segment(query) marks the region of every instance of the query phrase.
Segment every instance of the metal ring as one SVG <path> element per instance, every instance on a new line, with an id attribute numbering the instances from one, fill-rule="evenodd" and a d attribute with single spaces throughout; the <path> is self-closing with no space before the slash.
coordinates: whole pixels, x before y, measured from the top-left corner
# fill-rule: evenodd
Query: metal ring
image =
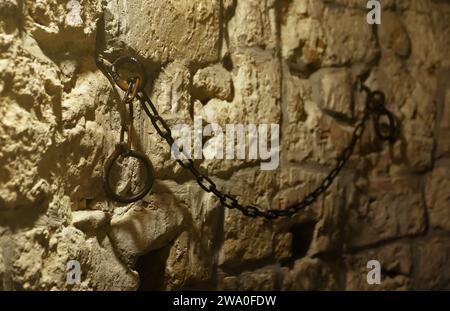
<path id="1" fill-rule="evenodd" d="M 131 203 L 139 200 L 143 198 L 151 189 L 153 185 L 154 179 L 153 168 L 151 163 L 149 159 L 145 154 L 129 149 L 126 143 L 121 143 L 116 145 L 114 152 L 109 156 L 105 164 L 104 168 L 103 179 L 103 183 L 104 189 L 108 197 L 115 201 L 122 203 Z M 110 174 L 114 163 L 119 156 L 128 157 L 133 157 L 139 160 L 145 164 L 147 173 L 147 178 L 146 182 L 144 186 L 138 193 L 128 196 L 122 196 L 117 194 L 112 188 L 110 181 Z"/>
<path id="2" fill-rule="evenodd" d="M 143 88 L 145 85 L 145 69 L 142 63 L 134 57 L 124 56 L 117 59 L 112 65 L 112 73 L 111 75 L 115 83 L 124 91 L 128 91 L 129 84 L 127 80 L 122 78 L 119 73 L 120 68 L 126 64 L 130 64 L 134 66 L 137 74 L 134 78 L 140 79 L 140 88 Z"/>
<path id="3" fill-rule="evenodd" d="M 397 128 L 395 119 L 393 115 L 390 111 L 386 109 L 382 109 L 381 111 L 377 111 L 373 116 L 374 120 L 374 127 L 376 134 L 380 140 L 393 142 L 396 140 Z M 384 134 L 381 128 L 380 118 L 383 116 L 387 116 L 388 120 L 388 132 Z"/>
<path id="4" fill-rule="evenodd" d="M 126 103 L 132 103 L 132 102 L 136 97 L 139 90 L 141 86 L 141 79 L 140 77 L 136 77 L 135 79 L 128 82 L 126 83 L 128 84 L 127 89 L 123 98 L 123 102 Z"/>

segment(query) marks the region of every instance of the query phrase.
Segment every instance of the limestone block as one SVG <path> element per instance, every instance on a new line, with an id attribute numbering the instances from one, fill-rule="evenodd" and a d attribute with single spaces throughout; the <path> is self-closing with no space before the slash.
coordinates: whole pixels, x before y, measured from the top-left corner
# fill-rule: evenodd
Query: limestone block
<path id="1" fill-rule="evenodd" d="M 263 220 L 254 220 L 250 221 L 238 211 L 225 211 L 224 236 L 224 242 L 219 253 L 218 264 L 225 268 L 237 268 L 241 267 L 245 264 L 267 259 L 273 254 L 273 231 L 268 229 Z"/>
<path id="2" fill-rule="evenodd" d="M 421 290 L 425 288 L 449 288 L 447 283 L 450 276 L 450 269 L 448 265 L 448 260 L 450 253 L 449 241 L 448 237 L 431 236 L 415 242 L 412 246 L 413 250 L 413 255 L 416 260 L 414 263 L 414 269 L 416 274 L 413 283 L 414 289 Z M 434 258 L 431 262 L 430 258 Z"/>
<path id="3" fill-rule="evenodd" d="M 149 208 L 144 205 L 136 205 L 128 210 L 124 214 L 114 215 L 111 220 L 110 236 L 114 246 L 120 253 L 123 259 L 133 263 L 137 256 L 142 255 L 151 250 L 157 249 L 165 245 L 174 239 L 179 232 L 183 218 L 177 204 L 172 196 L 168 195 L 159 195 L 151 204 Z M 165 208 L 156 208 L 163 206 Z"/>
<path id="4" fill-rule="evenodd" d="M 211 258 L 212 254 L 206 250 L 199 240 L 195 238 L 196 233 L 183 232 L 174 242 L 174 243 L 170 250 L 166 264 L 164 278 L 164 288 L 168 290 L 178 290 L 184 288 L 199 288 L 201 284 L 206 282 L 212 277 L 213 269 Z"/>
<path id="5" fill-rule="evenodd" d="M 205 106 L 197 108 L 194 112 L 201 110 L 198 114 L 207 116 L 207 121 L 216 123 L 222 127 L 225 132 L 226 124 L 240 124 L 246 126 L 250 124 L 256 125 L 265 124 L 280 124 L 281 112 L 281 107 L 280 103 L 281 97 L 281 79 L 280 64 L 278 60 L 272 58 L 270 53 L 255 51 L 246 51 L 233 53 L 232 58 L 235 69 L 231 72 L 233 83 L 234 95 L 232 103 L 217 99 L 210 100 Z M 206 170 L 214 174 L 225 174 L 238 167 L 246 166 L 257 163 L 254 159 L 250 159 L 247 155 L 244 160 L 207 160 L 202 163 L 202 167 Z M 248 139 L 248 132 L 245 133 Z M 248 141 L 247 139 L 246 144 L 248 147 Z"/>
<path id="6" fill-rule="evenodd" d="M 57 290 L 69 289 L 78 290 L 94 289 L 99 290 L 115 290 L 126 289 L 133 290 L 137 288 L 138 282 L 137 274 L 122 264 L 117 258 L 108 237 L 99 239 L 95 237 L 86 239 L 82 232 L 73 227 L 67 227 L 51 236 L 49 230 L 37 228 L 15 237 L 15 243 L 18 247 L 14 264 L 13 281 L 17 289 L 32 290 L 52 289 Z M 77 260 L 81 267 L 81 283 L 72 285 L 66 283 L 66 265 L 71 260 Z M 30 262 L 34 263 L 31 267 Z"/>
<path id="7" fill-rule="evenodd" d="M 326 40 L 322 24 L 318 18 L 314 18 L 313 8 L 305 1 L 301 0 L 294 0 L 285 9 L 284 13 L 281 17 L 282 21 L 281 28 L 282 57 L 287 60 L 289 67 L 302 76 L 307 77 L 319 67 L 324 57 L 326 46 Z"/>
<path id="8" fill-rule="evenodd" d="M 250 0 L 248 1 L 238 1 L 234 9 L 234 14 L 228 24 L 228 28 L 230 40 L 230 47 L 232 51 L 244 47 L 253 47 L 257 46 L 269 49 L 274 49 L 276 46 L 277 32 L 276 21 L 277 17 L 276 8 L 276 1 L 267 1 L 263 2 L 256 0 Z"/>
<path id="9" fill-rule="evenodd" d="M 156 2 L 149 0 L 137 1 L 111 1 L 107 4 L 106 27 L 107 41 L 117 47 L 125 46 L 135 51 L 146 59 L 158 63 L 182 59 L 199 63 L 205 63 L 217 61 L 219 56 L 220 28 L 220 1 L 170 1 Z"/>
<path id="10" fill-rule="evenodd" d="M 444 90 L 442 90 L 443 96 L 443 100 L 441 108 L 442 113 L 439 124 L 439 129 L 437 135 L 436 158 L 444 157 L 448 157 L 450 154 L 450 141 L 448 138 L 450 134 L 450 92 L 449 88 L 444 86 Z M 445 73 L 442 78 L 444 81 L 448 81 Z"/>
<path id="11" fill-rule="evenodd" d="M 320 209 L 319 219 L 315 226 L 312 239 L 311 244 L 307 252 L 308 255 L 315 256 L 321 254 L 341 252 L 344 242 L 345 230 L 336 230 L 335 228 L 340 228 L 345 221 L 345 201 L 343 195 L 339 195 L 335 189 L 342 189 L 338 192 L 345 193 L 345 189 L 338 180 L 336 185 L 332 187 L 333 193 L 324 194 L 324 197 L 318 200 L 319 202 L 316 206 L 318 205 Z"/>
<path id="12" fill-rule="evenodd" d="M 428 177 L 425 191 L 425 195 L 430 225 L 433 227 L 449 231 L 450 229 L 450 171 L 447 167 L 437 167 L 432 171 Z"/>
<path id="13" fill-rule="evenodd" d="M 382 291 L 380 290 L 389 291 L 405 291 L 411 288 L 411 282 L 409 278 L 403 275 L 399 275 L 392 277 L 388 276 L 382 279 L 381 284 L 367 284 L 367 270 L 363 271 L 358 271 L 356 272 L 351 270 L 346 273 L 346 290 L 353 291 L 357 290 L 372 291 Z"/>
<path id="14" fill-rule="evenodd" d="M 348 202 L 349 216 L 349 245 L 353 247 L 367 246 L 384 240 L 419 234 L 423 232 L 425 228 L 425 214 L 424 205 L 420 188 L 420 180 L 412 178 L 404 178 L 393 181 L 380 179 L 378 180 L 371 180 L 367 193 L 361 196 L 356 193 L 353 203 Z"/>
<path id="15" fill-rule="evenodd" d="M 95 40 L 96 23 L 102 12 L 102 2 L 98 0 L 91 0 L 85 1 L 73 0 L 67 1 L 59 0 L 54 2 L 40 1 L 33 1 L 25 3 L 25 8 L 29 13 L 25 20 L 25 25 L 27 29 L 37 41 L 43 50 L 51 54 L 58 53 L 62 51 L 69 51 L 72 55 L 94 51 Z"/>
<path id="16" fill-rule="evenodd" d="M 411 275 L 412 270 L 413 266 L 411 250 L 411 246 L 406 243 L 393 243 L 380 248 L 382 249 L 371 250 L 367 253 L 372 257 L 369 258 L 379 258 L 379 260 L 382 264 L 383 269 L 388 272 L 392 274 Z"/>
<path id="17" fill-rule="evenodd" d="M 183 194 L 187 206 L 189 206 L 189 212 L 192 219 L 192 227 L 191 238 L 196 239 L 205 252 L 211 255 L 218 246 L 218 240 L 220 239 L 222 232 L 220 229 L 223 224 L 222 222 L 223 208 L 218 201 L 218 199 L 212 194 L 205 194 L 198 184 L 193 182 L 193 183 L 187 185 L 186 193 Z"/>
<path id="18" fill-rule="evenodd" d="M 324 176 L 321 172 L 311 171 L 301 168 L 289 168 L 281 169 L 277 172 L 252 170 L 242 171 L 234 176 L 227 184 L 224 189 L 233 195 L 237 196 L 242 204 L 254 204 L 259 206 L 263 209 L 275 208 L 276 209 L 283 209 L 293 204 L 298 202 L 317 187 Z M 294 220 L 302 221 L 314 219 L 320 214 L 321 207 L 313 210 L 307 209 Z M 252 190 L 250 193 L 248 189 Z"/>
<path id="19" fill-rule="evenodd" d="M 167 256 L 162 284 L 165 289 L 177 290 L 178 289 L 203 289 L 212 277 L 214 270 L 214 256 L 215 252 L 218 247 L 219 240 L 222 234 L 221 225 L 222 209 L 212 195 L 204 195 L 202 191 L 197 184 L 191 183 L 181 187 L 173 182 L 166 182 L 162 188 L 169 189 L 174 189 L 173 191 L 179 199 L 188 208 L 184 211 L 188 216 L 184 219 L 187 224 L 183 227 L 187 230 L 179 235 L 170 246 Z M 149 261 L 147 265 L 153 265 Z M 162 192 L 168 191 L 161 189 Z"/>
<path id="20" fill-rule="evenodd" d="M 349 71 L 344 69 L 321 69 L 309 79 L 303 79 L 284 71 L 284 95 L 283 99 L 287 104 L 287 113 L 282 116 L 289 120 L 285 124 L 282 147 L 282 151 L 289 162 L 300 163 L 317 163 L 331 167 L 335 165 L 338 157 L 350 143 L 355 127 L 355 122 L 361 120 L 365 97 L 355 95 L 362 95 L 353 91 Z M 370 119 L 366 124 L 365 130 L 361 138 L 355 146 L 355 150 L 346 167 L 358 167 L 364 160 L 362 156 L 368 154 L 379 154 L 388 149 L 386 145 L 380 146 L 380 142 L 376 136 Z M 322 77 L 339 71 L 345 79 L 350 79 L 345 83 L 327 93 L 331 99 L 327 101 L 319 94 L 323 93 L 320 83 Z M 328 109 L 329 103 L 338 108 L 333 110 Z M 383 156 L 383 159 L 389 160 L 391 158 Z M 345 112 L 345 114 L 339 113 L 339 110 Z"/>
<path id="21" fill-rule="evenodd" d="M 425 16 L 427 15 L 422 13 L 427 12 L 431 13 L 432 9 L 429 3 L 421 8 L 416 10 L 408 10 L 405 14 L 403 21 L 412 43 L 411 58 L 414 64 L 418 67 L 428 69 L 437 64 L 441 57 L 438 46 L 438 40 L 433 33 L 426 30 L 432 28 L 431 24 L 433 21 Z"/>
<path id="22" fill-rule="evenodd" d="M 279 123 L 281 112 L 280 104 L 281 92 L 280 86 L 281 80 L 281 66 L 279 62 L 271 57 L 271 53 L 254 52 L 246 51 L 244 52 L 237 52 L 232 55 L 232 60 L 236 70 L 233 70 L 232 76 L 235 93 L 232 110 L 236 111 L 234 115 L 230 116 L 230 120 L 236 122 L 260 124 L 263 123 Z M 241 112 L 246 111 L 245 115 Z"/>
<path id="23" fill-rule="evenodd" d="M 307 112 L 312 113 L 306 109 L 310 108 L 309 104 L 312 100 L 312 86 L 310 81 L 306 79 L 302 79 L 298 77 L 287 72 L 287 70 L 283 70 L 284 77 L 283 82 L 283 100 L 287 105 L 287 114 L 286 118 L 289 126 L 293 126 L 299 122 L 304 122 L 307 120 L 308 116 Z"/>
<path id="24" fill-rule="evenodd" d="M 52 102 L 60 97 L 61 86 L 58 81 L 55 66 L 38 59 L 23 49 L 12 49 L 0 63 L 0 78 L 3 82 L 2 95 L 2 104 L 0 108 L 0 117 L 2 121 L 0 131 L 2 139 L 2 146 L 0 154 L 0 161 L 2 165 L 0 177 L 0 209 L 6 207 L 12 208 L 18 205 L 27 206 L 45 197 L 48 190 L 49 178 L 48 174 L 39 174 L 38 165 L 44 167 L 55 162 L 45 156 L 53 148 L 56 122 L 52 109 Z M 28 79 L 34 75 L 35 69 L 47 78 L 42 78 L 41 83 L 29 83 Z M 13 100 L 21 97 L 20 101 Z M 26 172 L 24 175 L 18 172 Z"/>
<path id="25" fill-rule="evenodd" d="M 338 154 L 349 144 L 352 132 L 352 128 L 338 123 L 333 118 L 322 111 L 317 103 L 312 100 L 311 82 L 291 76 L 290 81 L 285 84 L 288 103 L 289 120 L 291 120 L 285 130 L 284 138 L 283 151 L 286 155 L 288 161 L 300 163 L 305 162 L 317 162 L 321 164 L 334 165 Z M 348 103 L 343 103 L 343 107 L 347 113 L 351 110 L 351 105 L 344 108 Z M 345 90 L 340 94 L 347 94 Z M 292 118 L 290 113 L 292 110 L 293 113 Z M 330 100 L 333 101 L 333 94 Z M 300 117 L 298 120 L 296 116 Z"/>
<path id="26" fill-rule="evenodd" d="M 191 81 L 192 77 L 187 66 L 188 64 L 182 61 L 174 61 L 165 66 L 155 81 L 152 94 L 153 101 L 157 107 L 159 113 L 167 119 L 172 119 L 176 116 L 178 120 L 185 120 L 190 119 L 190 112 L 192 109 L 191 101 L 192 97 L 191 93 L 192 85 Z"/>
<path id="27" fill-rule="evenodd" d="M 350 71 L 346 69 L 325 69 L 315 73 L 311 78 L 313 86 L 312 91 L 312 95 L 315 102 L 326 112 L 337 115 L 340 115 L 350 119 L 353 115 L 353 92 L 352 87 L 353 85 Z"/>
<path id="28" fill-rule="evenodd" d="M 223 290 L 264 291 L 276 290 L 277 275 L 277 271 L 273 268 L 269 267 L 270 268 L 264 268 L 252 271 L 246 271 L 236 276 L 224 276 L 220 281 L 219 288 Z"/>
<path id="29" fill-rule="evenodd" d="M 319 259 L 306 258 L 295 261 L 293 268 L 289 270 L 287 268 L 284 272 L 282 287 L 283 290 L 333 290 L 337 288 L 337 279 L 328 265 Z"/>
<path id="30" fill-rule="evenodd" d="M 193 81 L 193 85 L 197 90 L 198 95 L 196 96 L 202 101 L 213 98 L 217 98 L 223 100 L 230 100 L 232 95 L 232 83 L 230 73 L 224 68 L 220 65 L 215 65 L 198 70 L 194 76 Z"/>
<path id="31" fill-rule="evenodd" d="M 148 92 L 159 113 L 166 121 L 169 127 L 173 129 L 178 125 L 192 126 L 193 122 L 191 114 L 193 107 L 192 103 L 193 99 L 191 94 L 192 84 L 192 77 L 185 61 L 177 60 L 166 65 L 161 71 L 154 81 L 153 85 L 147 85 L 147 90 L 152 89 L 152 92 Z M 139 114 L 136 121 L 136 129 L 141 147 L 150 158 L 156 175 L 162 179 L 182 174 L 178 166 L 171 155 L 171 147 L 158 134 L 148 117 L 142 109 L 138 106 L 137 111 Z M 175 131 L 173 131 L 174 138 L 178 138 Z"/>
<path id="32" fill-rule="evenodd" d="M 347 277 L 346 286 L 347 290 L 354 290 L 361 287 L 365 290 L 404 290 L 411 289 L 411 274 L 413 266 L 412 257 L 412 249 L 408 242 L 396 242 L 371 249 L 367 249 L 345 258 L 345 263 L 347 267 Z M 367 275 L 370 269 L 367 267 L 367 263 L 372 260 L 377 260 L 380 264 L 381 271 L 380 284 L 367 284 Z"/>
<path id="33" fill-rule="evenodd" d="M 139 278 L 136 272 L 127 267 L 118 259 L 113 246 L 109 239 L 107 239 L 99 243 L 96 238 L 93 239 L 89 239 L 86 246 L 90 253 L 90 258 L 85 260 L 90 263 L 87 274 L 90 281 L 86 282 L 91 289 L 102 291 L 134 290 L 137 289 L 139 282 Z"/>
<path id="34" fill-rule="evenodd" d="M 317 200 L 317 202 L 296 215 L 289 222 L 275 221 L 273 225 L 266 221 L 249 219 L 237 211 L 226 209 L 224 227 L 224 241 L 219 256 L 219 261 L 225 268 L 239 266 L 246 262 L 252 262 L 258 259 L 268 258 L 272 256 L 279 258 L 288 258 L 292 252 L 291 244 L 292 238 L 291 233 L 287 232 L 292 224 L 312 221 L 316 222 L 323 217 L 322 223 L 316 239 L 321 246 L 315 248 L 327 251 L 331 249 L 331 245 L 339 239 L 339 232 L 332 234 L 331 229 L 335 221 L 340 221 L 341 216 L 335 217 L 342 212 L 342 205 L 340 197 L 334 194 Z M 310 172 L 300 169 L 285 169 L 279 174 L 256 172 L 242 173 L 231 182 L 230 186 L 225 188 L 227 192 L 236 195 L 241 204 L 253 204 L 263 209 L 273 208 L 278 209 L 284 209 L 291 205 L 299 202 L 309 193 L 317 187 L 323 175 L 316 172 Z M 252 189 L 250 194 L 247 189 Z M 328 237 L 327 242 L 324 237 Z"/>
<path id="35" fill-rule="evenodd" d="M 435 43 L 437 46 L 436 51 L 439 55 L 440 63 L 442 67 L 447 68 L 450 66 L 450 60 L 448 57 L 448 53 L 446 53 L 450 46 L 450 40 L 448 36 L 444 35 L 445 31 L 444 29 L 448 29 L 450 22 L 450 9 L 443 3 L 433 3 L 435 11 L 440 13 L 436 14 L 431 14 L 433 21 L 433 25 L 435 29 L 435 34 L 436 38 Z"/>
<path id="36" fill-rule="evenodd" d="M 275 256 L 278 261 L 284 261 L 290 259 L 292 255 L 292 243 L 293 237 L 291 232 L 286 232 L 288 233 L 281 233 L 275 236 L 275 247 L 274 252 Z"/>
<path id="37" fill-rule="evenodd" d="M 405 58 L 409 56 L 411 52 L 411 42 L 407 31 L 401 20 L 397 14 L 389 11 L 385 11 L 387 12 L 383 12 L 383 22 L 382 22 L 378 33 L 381 46 L 382 50 L 391 50 L 397 57 Z"/>
<path id="38" fill-rule="evenodd" d="M 98 229 L 107 224 L 107 218 L 106 214 L 102 211 L 90 211 L 82 210 L 80 211 L 76 211 L 72 213 L 72 225 L 77 228 L 83 231 L 93 231 Z"/>
<path id="39" fill-rule="evenodd" d="M 368 64 L 376 58 L 379 51 L 371 25 L 367 24 L 365 15 L 362 11 L 353 9 L 341 9 L 328 7 L 324 9 L 321 22 L 325 39 L 324 43 L 326 47 L 322 62 L 322 66 L 332 66 L 359 63 Z"/>
<path id="40" fill-rule="evenodd" d="M 403 122 L 402 125 L 407 145 L 406 153 L 408 158 L 409 165 L 414 169 L 418 171 L 422 171 L 430 167 L 432 162 L 432 157 L 434 146 L 434 139 L 433 134 L 436 123 L 436 101 L 432 99 L 436 91 L 435 83 L 437 83 L 434 77 L 428 77 L 432 83 L 428 84 L 421 80 L 417 81 L 415 86 L 409 99 L 416 103 L 416 115 L 413 119 Z"/>

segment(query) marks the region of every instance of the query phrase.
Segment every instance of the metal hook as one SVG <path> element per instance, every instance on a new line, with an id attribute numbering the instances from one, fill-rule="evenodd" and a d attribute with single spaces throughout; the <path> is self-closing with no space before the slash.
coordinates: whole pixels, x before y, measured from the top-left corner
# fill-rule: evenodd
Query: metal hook
<path id="1" fill-rule="evenodd" d="M 126 143 L 118 143 L 114 151 L 108 158 L 106 162 L 104 167 L 103 178 L 103 183 L 104 189 L 108 197 L 118 202 L 125 203 L 131 203 L 137 201 L 141 199 L 150 191 L 152 187 L 154 182 L 154 178 L 153 167 L 150 160 L 145 154 L 129 149 Z M 138 193 L 127 196 L 117 194 L 114 190 L 110 182 L 110 176 L 114 162 L 121 156 L 124 157 L 132 157 L 137 159 L 144 163 L 147 174 L 147 179 L 143 187 Z"/>
<path id="2" fill-rule="evenodd" d="M 381 111 L 386 110 L 385 105 L 386 97 L 385 99 L 385 94 L 382 92 L 377 90 L 377 91 L 370 92 L 368 96 L 368 108 L 372 111 Z"/>

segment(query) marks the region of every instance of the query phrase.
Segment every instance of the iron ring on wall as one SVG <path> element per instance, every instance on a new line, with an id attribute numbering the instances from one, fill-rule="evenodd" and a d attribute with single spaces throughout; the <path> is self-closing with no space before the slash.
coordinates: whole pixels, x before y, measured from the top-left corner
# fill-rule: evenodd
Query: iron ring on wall
<path id="1" fill-rule="evenodd" d="M 129 149 L 126 143 L 118 143 L 114 151 L 108 158 L 105 164 L 104 168 L 103 179 L 103 183 L 104 189 L 108 197 L 115 201 L 122 203 L 131 203 L 139 200 L 143 198 L 150 191 L 152 187 L 154 182 L 154 178 L 153 167 L 148 157 L 144 154 L 140 152 Z M 121 156 L 124 157 L 131 157 L 135 158 L 139 160 L 145 165 L 145 169 L 147 173 L 147 178 L 145 183 L 142 189 L 138 193 L 127 196 L 118 194 L 114 191 L 112 186 L 110 182 L 110 176 L 114 162 Z"/>

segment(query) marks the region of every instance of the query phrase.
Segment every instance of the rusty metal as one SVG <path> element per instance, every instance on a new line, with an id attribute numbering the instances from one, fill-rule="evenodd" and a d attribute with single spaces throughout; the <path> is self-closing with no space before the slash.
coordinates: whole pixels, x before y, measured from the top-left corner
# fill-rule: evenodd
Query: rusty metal
<path id="1" fill-rule="evenodd" d="M 106 195 L 111 199 L 118 202 L 123 203 L 131 203 L 139 200 L 146 196 L 151 189 L 153 185 L 154 181 L 154 177 L 153 168 L 151 163 L 148 157 L 144 154 L 140 152 L 133 150 L 129 149 L 126 143 L 117 144 L 113 153 L 108 157 L 104 166 L 103 179 L 103 185 Z M 137 193 L 129 195 L 121 195 L 116 193 L 111 184 L 110 176 L 112 171 L 113 166 L 116 161 L 120 157 L 132 157 L 137 159 L 145 165 L 145 169 L 147 173 L 147 178 L 144 185 Z"/>
<path id="2" fill-rule="evenodd" d="M 152 188 L 154 181 L 153 167 L 148 157 L 142 153 L 132 149 L 132 146 L 134 110 L 133 103 L 145 82 L 145 77 L 142 64 L 133 58 L 124 57 L 116 61 L 111 68 L 111 73 L 108 79 L 118 85 L 125 92 L 121 102 L 125 109 L 128 105 L 128 114 L 122 120 L 120 135 L 120 142 L 116 145 L 115 149 L 108 157 L 104 165 L 103 180 L 103 185 L 106 195 L 112 200 L 123 203 L 131 203 L 142 199 Z M 119 157 L 127 158 L 130 157 L 135 158 L 144 164 L 146 175 L 146 180 L 140 190 L 136 193 L 128 195 L 121 195 L 116 193 L 111 184 L 110 176 L 114 164 Z M 137 75 L 127 80 L 122 79 L 118 73 L 119 68 L 126 63 L 131 63 L 142 69 Z M 102 72 L 109 74 L 103 62 L 99 60 L 97 63 L 102 65 Z M 125 143 L 125 132 L 127 132 L 127 139 Z"/>
<path id="3" fill-rule="evenodd" d="M 304 197 L 303 200 L 284 209 L 276 209 L 264 210 L 252 205 L 241 205 L 236 198 L 228 194 L 222 193 L 212 179 L 200 172 L 196 167 L 193 160 L 188 158 L 175 160 L 181 167 L 188 170 L 192 174 L 199 185 L 203 190 L 216 196 L 224 207 L 231 209 L 236 209 L 240 211 L 245 215 L 252 218 L 261 217 L 268 219 L 291 216 L 301 210 L 314 203 L 319 196 L 323 195 L 332 184 L 352 155 L 356 144 L 362 136 L 365 130 L 367 121 L 372 117 L 373 122 L 376 135 L 381 140 L 386 140 L 392 143 L 396 140 L 397 124 L 393 115 L 385 106 L 385 95 L 380 91 L 371 91 L 360 78 L 360 90 L 366 92 L 366 102 L 362 118 L 356 124 L 350 141 L 337 158 L 337 163 L 329 173 L 315 189 Z M 155 128 L 160 137 L 162 138 L 172 147 L 175 142 L 171 130 L 165 121 L 159 114 L 155 106 L 142 87 L 134 97 L 140 102 L 141 106 Z M 137 78 L 144 77 L 143 65 L 139 63 L 137 59 L 129 57 L 122 57 L 114 63 L 112 76 L 115 83 L 128 94 L 130 93 L 130 83 L 125 85 L 117 73 L 117 68 L 127 62 L 135 64 L 138 69 Z M 124 152 L 115 150 L 114 157 L 107 161 L 108 168 L 118 155 L 126 153 Z M 387 117 L 388 124 L 381 123 L 381 117 Z M 140 195 L 135 195 L 132 199 L 137 199 Z M 385 129 L 387 126 L 387 133 Z"/>
<path id="4" fill-rule="evenodd" d="M 132 149 L 132 133 L 134 113 L 133 102 L 136 97 L 141 84 L 141 78 L 137 78 L 128 82 L 129 85 L 122 100 L 122 104 L 126 107 L 128 104 L 128 125 L 126 124 L 127 120 L 125 119 L 122 120 L 122 124 L 120 136 L 120 142 L 124 142 L 124 133 L 126 130 L 127 134 L 127 141 L 128 149 Z"/>
<path id="5" fill-rule="evenodd" d="M 394 116 L 385 106 L 385 94 L 379 91 L 375 91 L 368 94 L 367 99 L 369 108 L 372 114 L 374 129 L 377 136 L 380 140 L 386 141 L 393 142 L 397 139 L 398 129 L 397 122 Z M 382 117 L 386 117 L 387 123 L 382 121 Z"/>
<path id="6" fill-rule="evenodd" d="M 111 76 L 114 81 L 123 91 L 127 91 L 129 86 L 129 79 L 125 79 L 120 75 L 120 71 L 124 66 L 128 64 L 133 66 L 136 70 L 134 73 L 137 75 L 129 78 L 134 79 L 140 79 L 140 87 L 144 87 L 146 82 L 145 77 L 145 70 L 143 64 L 134 57 L 123 56 L 119 58 L 112 64 L 111 69 Z"/>

